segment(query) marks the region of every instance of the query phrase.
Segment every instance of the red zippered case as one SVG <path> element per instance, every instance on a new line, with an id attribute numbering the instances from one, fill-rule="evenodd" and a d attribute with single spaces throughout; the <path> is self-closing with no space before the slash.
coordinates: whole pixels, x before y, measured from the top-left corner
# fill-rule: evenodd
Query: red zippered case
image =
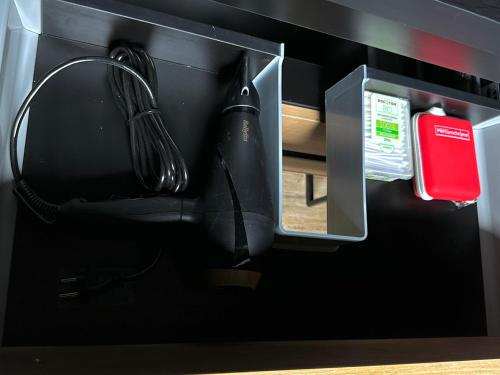
<path id="1" fill-rule="evenodd" d="M 420 113 L 413 116 L 412 128 L 415 158 L 415 176 L 414 185 L 416 195 L 425 200 L 446 200 L 460 202 L 468 202 L 476 200 L 480 193 L 480 187 L 472 125 L 469 121 L 456 118 L 428 113 Z"/>

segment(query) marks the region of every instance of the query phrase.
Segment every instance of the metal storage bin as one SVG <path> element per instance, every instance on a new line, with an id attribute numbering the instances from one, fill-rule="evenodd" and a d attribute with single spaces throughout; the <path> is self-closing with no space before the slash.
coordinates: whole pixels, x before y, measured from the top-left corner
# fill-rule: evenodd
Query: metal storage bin
<path id="1" fill-rule="evenodd" d="M 334 244 L 364 240 L 368 234 L 367 222 L 364 142 L 365 90 L 409 99 L 412 112 L 427 110 L 433 106 L 441 106 L 449 115 L 468 119 L 474 124 L 477 137 L 481 139 L 482 132 L 487 131 L 481 124 L 500 115 L 500 103 L 492 99 L 370 68 L 366 66 L 361 66 L 326 92 L 326 149 L 328 184 L 327 213 L 327 234 L 289 232 L 280 225 L 280 234 L 289 237 L 305 237 L 318 240 L 331 240 L 330 249 L 335 249 Z M 482 168 L 481 163 L 494 158 L 495 149 L 489 144 L 488 149 L 478 150 L 480 171 Z M 482 177 L 483 191 L 479 204 L 479 216 L 484 205 L 480 202 L 493 193 L 487 187 L 488 181 Z M 479 147 L 486 146 L 486 142 L 478 142 Z M 282 198 L 280 194 L 280 211 L 282 208 Z"/>

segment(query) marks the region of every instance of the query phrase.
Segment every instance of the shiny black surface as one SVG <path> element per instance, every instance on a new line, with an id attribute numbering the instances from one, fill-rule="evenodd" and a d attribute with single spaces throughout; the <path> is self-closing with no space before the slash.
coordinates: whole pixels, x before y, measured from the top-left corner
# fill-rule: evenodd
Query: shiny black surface
<path id="1" fill-rule="evenodd" d="M 204 22 L 218 24 L 229 29 L 240 30 L 247 33 L 258 33 L 269 32 L 273 20 L 277 25 L 286 24 L 303 29 L 306 36 L 310 30 L 326 34 L 432 64 L 496 81 L 500 81 L 500 74 L 497 67 L 500 56 L 500 50 L 496 38 L 500 31 L 500 24 L 496 21 L 437 0 L 386 0 L 374 1 L 352 0 L 311 0 L 305 2 L 301 0 L 187 0 L 180 2 L 172 2 L 153 0 L 120 0 L 127 3 L 140 4 L 145 7 L 183 16 L 187 14 Z M 490 14 L 497 10 L 496 4 L 485 0 L 452 0 L 450 2 Z M 310 51 L 313 55 L 342 54 L 346 49 L 333 50 L 322 43 L 300 47 L 297 43 L 293 47 Z"/>
<path id="2" fill-rule="evenodd" d="M 210 290 L 204 287 L 202 259 L 208 247 L 199 233 L 178 227 L 139 228 L 135 226 L 80 226 L 70 223 L 49 227 L 43 226 L 28 212 L 21 209 L 12 270 L 5 338 L 5 345 L 95 344 L 130 344 L 184 341 L 279 340 L 313 339 L 462 336 L 485 335 L 485 324 L 476 207 L 472 206 L 458 211 L 447 203 L 424 202 L 414 197 L 410 182 L 379 183 L 368 181 L 368 217 L 370 229 L 368 241 L 343 247 L 336 253 L 310 253 L 276 250 L 264 261 L 264 276 L 256 292 L 236 290 Z M 117 269 L 127 272 L 139 269 L 154 259 L 156 247 L 163 245 L 166 251 L 155 271 L 146 278 L 88 299 L 67 302 L 56 299 L 58 278 L 88 265 L 101 269 Z"/>

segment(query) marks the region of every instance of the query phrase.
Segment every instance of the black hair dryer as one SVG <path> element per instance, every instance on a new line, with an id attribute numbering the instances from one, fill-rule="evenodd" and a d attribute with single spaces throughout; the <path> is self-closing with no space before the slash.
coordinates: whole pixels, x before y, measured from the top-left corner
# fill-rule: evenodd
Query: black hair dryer
<path id="1" fill-rule="evenodd" d="M 259 119 L 260 111 L 260 102 L 258 93 L 251 79 L 249 65 L 249 56 L 244 53 L 236 76 L 229 89 L 217 128 L 214 156 L 204 197 L 204 224 L 206 231 L 218 250 L 213 260 L 220 268 L 244 268 L 249 261 L 261 255 L 272 246 L 274 235 L 274 210 L 267 170 L 265 152 Z"/>
<path id="2" fill-rule="evenodd" d="M 216 249 L 210 253 L 210 261 L 215 268 L 230 269 L 249 269 L 252 260 L 258 257 L 271 247 L 274 237 L 274 212 L 273 203 L 266 165 L 265 153 L 259 120 L 260 102 L 258 93 L 251 80 L 248 55 L 244 53 L 235 80 L 231 85 L 221 113 L 220 121 L 215 128 L 214 158 L 210 168 L 207 186 L 202 200 L 182 198 L 171 196 L 160 196 L 145 198 L 113 200 L 98 202 L 89 202 L 79 199 L 70 200 L 60 207 L 59 214 L 83 216 L 87 215 L 146 222 L 165 223 L 180 222 L 203 223 L 206 230 Z"/>

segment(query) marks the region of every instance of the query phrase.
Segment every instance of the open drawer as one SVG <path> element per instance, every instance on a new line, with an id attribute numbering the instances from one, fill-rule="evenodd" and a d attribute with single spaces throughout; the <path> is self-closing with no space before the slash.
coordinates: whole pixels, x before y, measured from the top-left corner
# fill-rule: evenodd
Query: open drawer
<path id="1" fill-rule="evenodd" d="M 288 231 L 280 226 L 281 175 L 287 161 L 280 150 L 282 113 L 293 116 L 291 106 L 282 107 L 281 65 L 285 50 L 278 37 L 266 40 L 131 5 L 132 1 L 63 0 L 9 1 L 0 4 L 3 25 L 0 112 L 0 311 L 3 316 L 8 298 L 6 340 L 9 345 L 140 343 L 215 340 L 280 340 L 285 339 L 391 337 L 425 335 L 484 334 L 482 287 L 475 207 L 454 217 L 435 204 L 431 214 L 409 198 L 409 184 L 377 185 L 364 181 L 359 126 L 359 102 L 345 99 L 351 109 L 352 137 L 334 152 L 354 152 L 343 170 L 354 188 L 341 188 L 356 200 L 356 231 L 325 239 Z M 91 260 L 123 266 L 150 260 L 151 252 L 141 241 L 150 234 L 145 230 L 129 227 L 91 228 L 65 225 L 50 227 L 38 222 L 13 197 L 8 152 L 8 137 L 13 116 L 32 83 L 54 65 L 69 58 L 84 55 L 106 55 L 109 43 L 123 38 L 146 45 L 157 63 L 160 80 L 160 103 L 178 123 L 172 130 L 193 169 L 204 171 L 204 157 L 199 150 L 216 115 L 226 87 L 224 67 L 233 64 L 242 50 L 249 51 L 258 68 L 252 74 L 263 105 L 261 121 L 275 203 L 278 240 L 300 238 L 301 244 L 292 241 L 283 248 L 305 250 L 309 253 L 277 250 L 270 255 L 262 288 L 252 295 L 222 294 L 192 287 L 198 281 L 196 257 L 207 246 L 198 234 L 177 227 L 157 231 L 158 239 L 176 252 L 153 279 L 131 292 L 127 288 L 84 304 L 62 304 L 54 297 L 61 271 Z M 83 192 L 94 198 L 106 198 L 113 189 L 133 193 L 126 137 L 120 115 L 114 108 L 106 85 L 106 69 L 98 66 L 80 66 L 53 81 L 34 104 L 23 127 L 19 148 L 24 171 L 37 188 L 49 197 L 70 196 Z M 364 68 L 355 73 L 356 84 L 350 87 L 360 101 L 360 84 L 403 79 L 403 87 L 415 82 Z M 495 176 L 494 149 L 497 126 L 486 127 L 480 168 Z M 421 228 L 427 222 L 434 223 L 430 233 L 444 232 L 434 247 L 422 245 Z M 343 139 L 329 136 L 331 111 L 314 148 Z M 339 252 L 315 254 L 315 240 L 320 240 L 322 249 L 330 251 L 353 236 L 358 241 Z M 450 105 L 458 105 L 462 94 L 424 85 L 423 90 L 451 96 Z M 312 173 L 327 173 L 322 154 L 320 163 L 308 164 L 304 169 Z M 449 243 L 460 256 L 461 267 L 450 261 Z M 484 193 L 489 208 L 498 205 L 494 191 Z M 455 244 L 450 229 L 461 231 L 467 241 Z M 196 195 L 202 187 L 202 180 L 195 181 L 189 194 Z M 360 63 L 343 55 L 350 71 Z M 367 221 L 371 226 L 373 235 L 365 242 Z M 383 228 L 386 219 L 397 221 L 395 227 Z M 329 209 L 339 203 L 348 204 L 348 197 L 329 204 Z M 180 258 L 185 269 L 180 270 L 173 266 Z M 479 107 L 484 103 L 474 96 L 471 100 Z M 324 121 L 319 114 L 311 122 Z M 487 100 L 485 107 L 498 107 Z M 457 309 L 461 315 L 448 318 Z M 484 218 L 480 202 L 480 221 Z M 68 90 L 67 79 L 74 84 Z M 387 193 L 395 199 L 386 201 Z M 410 211 L 418 218 L 406 216 Z M 415 224 L 414 232 L 406 229 Z"/>

